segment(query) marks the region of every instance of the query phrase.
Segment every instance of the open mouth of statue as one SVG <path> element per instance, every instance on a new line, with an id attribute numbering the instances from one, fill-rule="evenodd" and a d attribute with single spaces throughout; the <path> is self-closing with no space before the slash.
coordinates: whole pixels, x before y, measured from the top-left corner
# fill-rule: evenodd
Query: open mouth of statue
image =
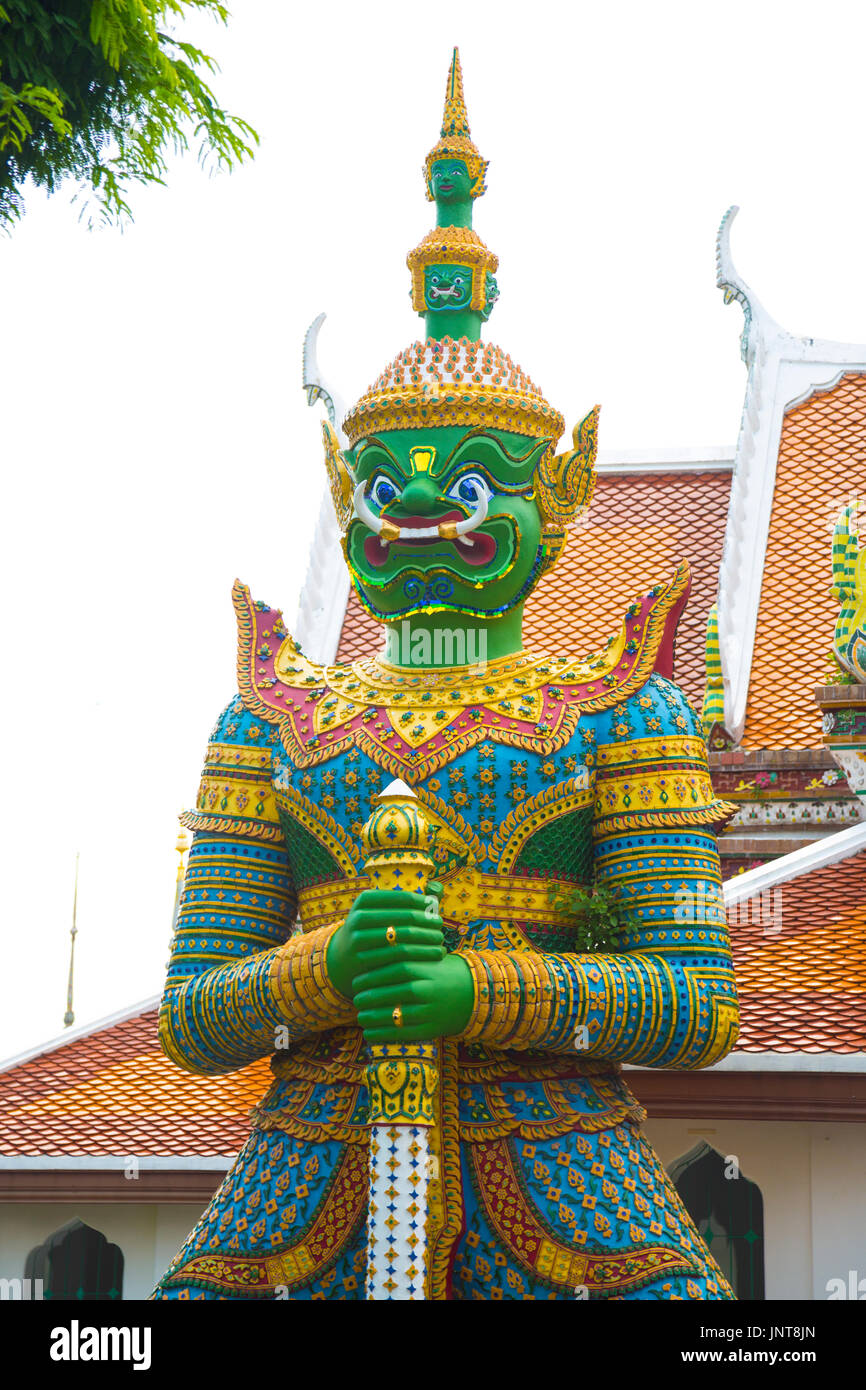
<path id="1" fill-rule="evenodd" d="M 481 567 L 490 563 L 496 553 L 497 545 L 493 537 L 475 529 L 466 535 L 442 536 L 439 528 L 465 520 L 464 514 L 458 511 L 452 511 L 437 517 L 410 516 L 399 519 L 399 536 L 390 539 L 385 533 L 366 537 L 364 544 L 364 552 L 367 562 L 374 568 L 383 568 L 392 552 L 396 556 L 404 553 L 419 555 L 423 550 L 433 548 L 441 552 L 452 545 L 463 562 L 473 567 Z"/>

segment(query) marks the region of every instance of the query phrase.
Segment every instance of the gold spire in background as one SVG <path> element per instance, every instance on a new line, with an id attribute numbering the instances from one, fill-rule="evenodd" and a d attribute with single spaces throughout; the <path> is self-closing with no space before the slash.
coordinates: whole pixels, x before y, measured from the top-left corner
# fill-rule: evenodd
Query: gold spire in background
<path id="1" fill-rule="evenodd" d="M 77 902 L 80 852 L 76 852 L 74 890 L 72 920 L 70 935 L 71 940 L 67 995 L 67 1006 L 63 1021 L 65 1027 L 70 1027 L 74 1022 L 73 999 L 73 980 L 75 939 L 77 935 Z"/>
<path id="2" fill-rule="evenodd" d="M 173 950 L 177 923 L 182 898 L 185 876 L 185 862 L 184 857 L 189 847 L 189 838 L 186 830 L 181 823 L 178 830 L 175 846 L 179 856 L 179 860 L 177 869 L 171 933 L 170 949 Z"/>

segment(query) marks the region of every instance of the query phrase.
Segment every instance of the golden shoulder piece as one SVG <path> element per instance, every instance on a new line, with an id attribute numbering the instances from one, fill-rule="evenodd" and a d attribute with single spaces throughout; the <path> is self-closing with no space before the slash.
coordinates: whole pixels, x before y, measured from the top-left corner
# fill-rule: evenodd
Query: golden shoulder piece
<path id="1" fill-rule="evenodd" d="M 302 689 L 324 684 L 325 668 L 304 656 L 291 634 L 287 634 L 279 648 L 273 663 L 274 676 L 282 684 L 291 688 Z"/>

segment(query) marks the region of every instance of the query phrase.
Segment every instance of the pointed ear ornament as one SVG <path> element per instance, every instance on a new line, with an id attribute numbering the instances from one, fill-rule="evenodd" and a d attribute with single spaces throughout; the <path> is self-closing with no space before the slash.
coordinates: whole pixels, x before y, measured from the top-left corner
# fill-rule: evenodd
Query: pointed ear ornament
<path id="1" fill-rule="evenodd" d="M 355 479 L 344 454 L 340 448 L 336 434 L 329 421 L 322 421 L 322 428 L 325 459 L 330 489 L 338 524 L 341 532 L 345 533 L 353 516 L 354 508 L 353 498 L 355 487 Z"/>
<path id="2" fill-rule="evenodd" d="M 595 464 L 597 453 L 600 406 L 596 405 L 573 429 L 573 449 L 555 456 L 549 451 L 539 463 L 535 478 L 535 495 L 543 523 L 543 572 L 550 570 L 560 557 L 567 541 L 566 529 L 591 502 L 596 479 Z"/>
<path id="3" fill-rule="evenodd" d="M 574 521 L 579 512 L 590 504 L 595 482 L 595 465 L 598 443 L 598 425 L 600 406 L 596 406 L 575 427 L 573 433 L 573 450 L 553 456 L 549 451 L 539 463 L 535 484 L 537 501 L 544 521 L 560 526 L 566 526 Z"/>

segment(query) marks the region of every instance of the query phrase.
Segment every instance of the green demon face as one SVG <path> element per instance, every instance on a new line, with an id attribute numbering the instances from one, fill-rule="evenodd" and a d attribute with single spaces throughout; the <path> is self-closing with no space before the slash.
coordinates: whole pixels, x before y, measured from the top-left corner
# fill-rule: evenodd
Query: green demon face
<path id="1" fill-rule="evenodd" d="M 460 159 L 444 159 L 433 161 L 430 173 L 430 190 L 437 203 L 448 205 L 463 203 L 469 200 L 471 195 L 472 180 L 466 163 Z"/>
<path id="2" fill-rule="evenodd" d="M 471 267 L 444 264 L 425 266 L 425 304 L 428 311 L 465 309 L 469 307 L 472 295 L 472 272 Z"/>
<path id="3" fill-rule="evenodd" d="M 492 273 L 487 272 L 485 279 L 485 301 L 482 313 L 482 317 L 485 322 L 489 319 L 500 293 L 497 282 Z"/>
<path id="4" fill-rule="evenodd" d="M 439 427 L 428 430 L 388 431 L 361 441 L 346 455 L 356 479 L 355 514 L 346 534 L 345 547 L 352 578 L 364 606 L 379 619 L 397 619 L 425 612 L 452 611 L 493 618 L 511 609 L 535 583 L 540 568 L 542 523 L 533 494 L 533 470 L 550 443 L 499 430 Z"/>

